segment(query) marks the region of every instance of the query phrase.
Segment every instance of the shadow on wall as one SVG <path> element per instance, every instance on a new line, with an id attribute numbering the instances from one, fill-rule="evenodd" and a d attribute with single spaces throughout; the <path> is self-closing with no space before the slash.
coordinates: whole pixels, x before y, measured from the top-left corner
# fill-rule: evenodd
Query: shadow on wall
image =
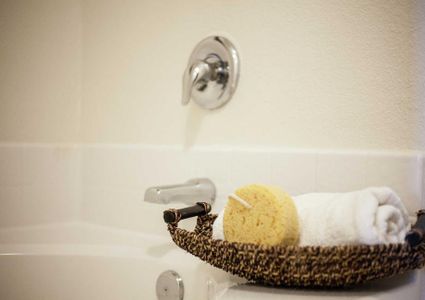
<path id="1" fill-rule="evenodd" d="M 191 103 L 187 109 L 186 118 L 184 137 L 184 143 L 183 145 L 185 150 L 190 149 L 196 142 L 202 127 L 202 124 L 206 118 L 219 112 L 222 108 L 210 111 L 205 110 L 199 107 L 198 105 Z"/>

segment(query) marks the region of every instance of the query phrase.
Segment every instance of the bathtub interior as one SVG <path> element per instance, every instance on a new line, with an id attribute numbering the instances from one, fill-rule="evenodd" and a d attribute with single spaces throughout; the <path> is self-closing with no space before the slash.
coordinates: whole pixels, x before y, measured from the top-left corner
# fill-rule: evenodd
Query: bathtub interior
<path id="1" fill-rule="evenodd" d="M 226 273 L 208 266 L 196 260 L 189 254 L 177 249 L 167 237 L 139 233 L 86 223 L 57 224 L 0 230 L 0 299 L 156 299 L 155 288 L 156 278 L 165 270 L 175 270 L 183 279 L 186 299 L 207 299 L 210 282 L 237 282 Z"/>

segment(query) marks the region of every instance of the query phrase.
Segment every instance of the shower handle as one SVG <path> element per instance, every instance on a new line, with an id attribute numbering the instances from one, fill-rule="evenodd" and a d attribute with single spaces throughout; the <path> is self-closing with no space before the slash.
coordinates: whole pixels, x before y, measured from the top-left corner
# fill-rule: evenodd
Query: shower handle
<path id="1" fill-rule="evenodd" d="M 203 40 L 196 46 L 191 55 L 183 75 L 182 94 L 181 104 L 186 105 L 192 100 L 203 109 L 212 110 L 221 107 L 228 102 L 236 89 L 239 73 L 239 59 L 236 50 L 231 42 L 224 37 L 216 36 L 212 36 Z"/>
<path id="2" fill-rule="evenodd" d="M 210 78 L 211 70 L 210 64 L 204 61 L 198 61 L 191 65 L 185 70 L 183 78 L 182 99 L 182 104 L 187 105 L 191 99 L 193 87 L 201 86 L 198 88 L 202 89 L 202 86 L 205 86 Z"/>

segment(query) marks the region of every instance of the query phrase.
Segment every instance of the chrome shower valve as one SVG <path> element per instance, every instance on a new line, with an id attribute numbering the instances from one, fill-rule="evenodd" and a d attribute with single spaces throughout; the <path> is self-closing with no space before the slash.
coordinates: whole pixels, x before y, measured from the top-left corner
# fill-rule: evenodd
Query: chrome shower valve
<path id="1" fill-rule="evenodd" d="M 192 99 L 203 108 L 211 110 L 221 107 L 230 100 L 236 88 L 239 75 L 239 60 L 237 52 L 233 45 L 228 39 L 214 35 L 203 40 L 195 47 L 189 60 L 188 66 L 184 72 L 183 79 L 182 104 L 185 105 Z"/>

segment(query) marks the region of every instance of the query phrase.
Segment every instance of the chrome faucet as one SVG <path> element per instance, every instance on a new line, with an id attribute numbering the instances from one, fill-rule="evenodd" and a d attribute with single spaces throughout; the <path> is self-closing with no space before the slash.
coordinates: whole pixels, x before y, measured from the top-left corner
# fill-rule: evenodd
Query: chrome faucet
<path id="1" fill-rule="evenodd" d="M 148 188 L 145 192 L 144 201 L 155 203 L 163 204 L 167 204 L 171 202 L 180 202 L 188 204 L 194 204 L 197 202 L 206 202 L 213 205 L 216 195 L 216 188 L 214 184 L 210 179 L 204 178 L 195 178 L 197 179 L 192 179 L 183 184 L 175 185 L 169 185 L 153 187 Z"/>

